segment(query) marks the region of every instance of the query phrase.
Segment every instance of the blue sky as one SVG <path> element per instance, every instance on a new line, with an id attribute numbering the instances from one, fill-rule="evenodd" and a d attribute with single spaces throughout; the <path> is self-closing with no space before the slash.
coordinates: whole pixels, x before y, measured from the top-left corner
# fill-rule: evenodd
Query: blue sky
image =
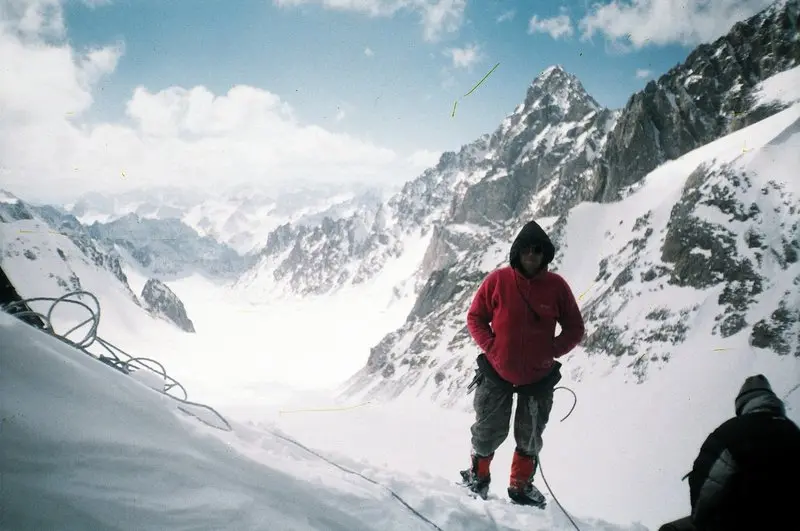
<path id="1" fill-rule="evenodd" d="M 208 0 L 198 1 L 124 0 L 93 8 L 74 2 L 65 13 L 70 40 L 77 47 L 123 41 L 126 47 L 115 71 L 101 86 L 93 116 L 102 119 L 124 119 L 124 105 L 137 84 L 155 91 L 174 85 L 189 87 L 202 84 L 218 95 L 237 84 L 253 85 L 274 92 L 296 109 L 301 119 L 355 135 L 365 135 L 378 143 L 404 150 L 423 148 L 437 151 L 454 149 L 491 130 L 523 99 L 528 85 L 541 70 L 556 62 L 575 75 L 602 105 L 619 107 L 648 80 L 635 77 L 638 69 L 660 74 L 684 59 L 690 48 L 675 45 L 654 47 L 633 53 L 610 52 L 602 38 L 582 42 L 578 37 L 554 39 L 547 33 L 528 34 L 530 17 L 547 18 L 560 15 L 559 5 L 543 2 L 490 0 L 467 3 L 462 29 L 432 42 L 425 41 L 419 18 L 412 12 L 401 12 L 392 17 L 371 17 L 357 12 L 327 9 L 317 4 L 281 7 L 265 0 Z M 448 49 L 466 49 L 477 45 L 481 58 L 469 67 L 455 66 Z M 454 117 L 450 117 L 453 100 L 466 92 L 498 61 L 500 65 L 480 88 L 462 102 Z M 577 1 L 566 5 L 576 16 L 586 12 Z M 337 122 L 336 118 L 341 109 L 345 116 Z"/>
<path id="2" fill-rule="evenodd" d="M 0 103 L 25 109 L 15 131 L 4 128 L 9 139 L 31 138 L 7 154 L 12 160 L 0 170 L 25 183 L 33 172 L 85 187 L 122 171 L 158 182 L 179 178 L 210 182 L 223 173 L 251 180 L 306 177 L 333 180 L 349 175 L 400 182 L 414 178 L 444 150 L 453 150 L 492 130 L 523 100 L 528 84 L 545 68 L 556 63 L 577 76 L 600 104 L 617 109 L 648 81 L 682 61 L 696 44 L 726 33 L 732 23 L 761 9 L 767 0 L 683 0 L 642 0 L 599 3 L 491 0 L 0 0 L 0 48 L 5 43 L 21 60 L 4 73 L 16 87 L 6 95 L 0 88 Z M 501 64 L 478 90 L 460 102 L 455 117 L 451 117 L 453 101 L 466 92 L 497 63 Z M 30 95 L 45 86 L 51 88 L 36 101 Z M 64 123 L 52 124 L 53 113 L 65 113 Z M 47 131 L 46 141 L 34 134 L 37 127 Z M 230 92 L 236 86 L 253 89 Z"/>

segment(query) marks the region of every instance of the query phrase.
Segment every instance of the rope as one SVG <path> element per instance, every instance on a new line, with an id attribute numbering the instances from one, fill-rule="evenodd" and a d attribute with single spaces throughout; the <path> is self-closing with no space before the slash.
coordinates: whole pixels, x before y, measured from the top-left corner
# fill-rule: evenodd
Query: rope
<path id="1" fill-rule="evenodd" d="M 308 408 L 304 409 L 284 410 L 279 410 L 279 415 L 295 413 L 312 412 L 330 412 L 343 411 L 355 409 L 369 405 L 373 402 L 369 401 L 364 403 L 348 406 L 335 407 L 323 408 Z"/>
<path id="2" fill-rule="evenodd" d="M 346 473 L 357 476 L 367 481 L 388 491 L 390 495 L 409 510 L 415 516 L 428 524 L 434 529 L 438 531 L 443 531 L 443 529 L 422 514 L 408 503 L 398 494 L 393 489 L 374 480 L 358 472 L 341 465 L 291 438 L 271 430 L 266 430 L 274 436 L 290 443 L 300 448 Z"/>
<path id="3" fill-rule="evenodd" d="M 577 531 L 581 531 L 577 524 L 558 499 L 548 482 L 544 473 L 541 460 L 538 449 L 534 453 L 538 468 L 547 489 L 554 500 L 576 530 Z M 560 386 L 555 388 L 552 390 L 563 389 L 568 391 L 573 395 L 574 401 L 572 406 L 569 411 L 559 422 L 562 422 L 568 418 L 574 409 L 577 403 L 577 396 L 569 387 Z M 532 428 L 531 435 L 528 446 L 530 449 L 536 432 L 536 414 L 538 411 L 532 411 Z"/>
<path id="4" fill-rule="evenodd" d="M 225 431 L 233 431 L 232 427 L 224 417 L 212 407 L 188 400 L 188 394 L 185 388 L 176 380 L 168 375 L 163 365 L 154 359 L 132 356 L 120 348 L 98 336 L 98 330 L 101 311 L 99 300 L 90 292 L 80 290 L 67 293 L 58 298 L 42 297 L 23 299 L 6 305 L 1 309 L 18 318 L 31 316 L 40 318 L 44 324 L 44 332 L 81 351 L 127 374 L 137 370 L 147 370 L 156 374 L 164 379 L 166 383 L 163 390 L 156 390 L 172 399 L 184 404 L 206 409 L 214 413 L 226 426 Z M 414 515 L 438 531 L 444 530 L 410 505 L 392 489 L 358 472 L 343 466 L 298 442 L 275 431 L 267 430 L 274 436 L 298 447 L 346 473 L 357 476 L 370 483 L 383 488 Z M 56 333 L 52 323 L 53 311 L 58 304 L 63 302 L 78 305 L 87 310 L 91 316 L 63 334 Z M 580 529 L 558 500 L 546 479 L 537 453 L 536 457 L 542 477 L 550 494 L 573 525 L 577 531 Z M 80 341 L 72 341 L 67 336 L 91 322 L 91 328 Z M 51 302 L 46 315 L 29 309 L 32 302 Z M 95 343 L 99 344 L 112 356 L 96 355 L 87 349 Z M 69 299 L 70 297 L 84 295 L 90 296 L 96 307 L 95 311 L 82 301 Z M 570 389 L 563 386 L 553 388 L 567 390 L 573 395 L 574 401 L 569 411 L 560 421 L 566 420 L 577 405 L 577 395 Z M 178 409 L 197 418 L 209 426 L 221 429 L 182 407 L 178 405 Z M 183 398 L 168 394 L 174 388 L 181 389 Z M 367 404 L 362 404 L 348 408 L 332 408 L 329 410 L 350 409 Z M 122 360 L 118 354 L 126 356 L 127 360 Z M 151 367 L 148 363 L 155 364 L 157 368 Z"/>
<path id="5" fill-rule="evenodd" d="M 135 357 L 97 335 L 101 312 L 101 305 L 96 296 L 89 292 L 79 290 L 67 293 L 58 298 L 44 297 L 30 298 L 12 302 L 2 307 L 4 311 L 26 322 L 22 317 L 37 317 L 43 322 L 42 331 L 118 370 L 127 375 L 142 369 L 151 372 L 163 378 L 165 382 L 163 390 L 154 389 L 162 394 L 183 404 L 205 409 L 215 414 L 224 423 L 225 429 L 210 423 L 183 407 L 178 406 L 179 410 L 195 417 L 202 422 L 212 427 L 226 431 L 233 431 L 232 427 L 220 413 L 210 406 L 188 400 L 188 394 L 183 385 L 167 374 L 163 365 L 157 361 L 147 357 Z M 87 310 L 91 316 L 62 334 L 55 331 L 52 320 L 53 312 L 59 303 L 74 304 Z M 50 306 L 45 314 L 30 309 L 30 302 L 49 302 Z M 91 322 L 90 328 L 80 340 L 71 340 L 68 336 Z M 96 343 L 104 348 L 110 356 L 90 352 L 88 348 Z M 95 310 L 81 300 L 74 300 L 69 298 L 85 296 L 89 297 L 94 304 Z M 183 396 L 174 396 L 168 392 L 174 389 L 180 390 Z"/>
<path id="6" fill-rule="evenodd" d="M 553 389 L 553 391 L 560 389 L 563 389 L 570 392 L 572 394 L 574 401 L 572 406 L 569 411 L 559 422 L 562 422 L 571 415 L 577 404 L 577 397 L 575 392 L 571 389 L 567 387 L 563 386 L 558 386 Z"/>
<path id="7" fill-rule="evenodd" d="M 577 531 L 581 530 L 572 517 L 565 509 L 558 499 L 554 493 L 547 480 L 544 473 L 541 460 L 537 452 L 536 458 L 538 463 L 539 471 L 545 484 L 545 485 L 556 503 L 565 515 L 576 530 Z"/>
<path id="8" fill-rule="evenodd" d="M 800 383 L 799 383 L 796 385 L 785 394 L 782 398 L 783 401 L 786 401 L 791 394 L 797 390 L 800 389 Z"/>
<path id="9" fill-rule="evenodd" d="M 183 404 L 204 408 L 216 414 L 226 426 L 226 431 L 233 431 L 232 427 L 223 416 L 210 406 L 190 401 L 185 388 L 178 382 L 167 374 L 163 365 L 152 358 L 134 357 L 97 335 L 101 310 L 99 301 L 92 293 L 84 291 L 74 291 L 57 298 L 41 297 L 25 299 L 5 305 L 2 309 L 17 318 L 29 316 L 39 317 L 44 323 L 44 332 L 81 351 L 127 374 L 134 370 L 148 370 L 158 375 L 168 382 L 161 393 Z M 373 484 L 384 488 L 398 501 L 416 516 L 437 531 L 444 530 L 411 506 L 398 494 L 390 488 L 360 473 L 347 468 L 294 440 L 274 431 L 267 430 L 274 436 L 288 442 L 325 461 L 343 472 L 355 475 Z M 52 322 L 53 311 L 58 304 L 64 302 L 74 304 L 82 307 L 90 313 L 90 317 L 73 327 L 63 334 L 55 332 Z M 67 336 L 91 322 L 92 326 L 80 341 L 72 341 Z M 28 308 L 30 302 L 50 302 L 51 304 L 45 315 Z M 111 356 L 96 355 L 87 349 L 95 343 L 99 343 Z M 88 295 L 95 304 L 96 310 L 80 300 L 72 300 L 68 297 Z M 209 423 L 183 407 L 178 405 L 178 409 L 197 418 L 202 422 L 218 429 L 223 429 Z M 182 398 L 168 394 L 168 391 L 177 387 L 184 393 Z M 124 361 L 119 355 L 127 356 Z M 133 367 L 137 363 L 141 367 Z M 156 368 L 147 364 L 152 363 Z"/>

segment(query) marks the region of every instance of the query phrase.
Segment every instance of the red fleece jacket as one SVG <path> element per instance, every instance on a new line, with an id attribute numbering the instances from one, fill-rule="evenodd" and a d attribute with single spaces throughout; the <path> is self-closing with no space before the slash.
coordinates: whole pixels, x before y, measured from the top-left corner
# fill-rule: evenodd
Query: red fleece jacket
<path id="1" fill-rule="evenodd" d="M 553 360 L 570 352 L 583 338 L 585 331 L 584 322 L 576 301 L 566 281 L 556 273 L 545 271 L 529 279 L 524 276 L 512 267 L 507 266 L 490 273 L 477 291 L 467 315 L 468 328 L 472 337 L 485 354 L 492 366 L 503 379 L 515 385 L 525 385 L 539 381 L 548 374 L 554 364 Z M 554 338 L 556 321 L 561 325 L 562 332 Z"/>

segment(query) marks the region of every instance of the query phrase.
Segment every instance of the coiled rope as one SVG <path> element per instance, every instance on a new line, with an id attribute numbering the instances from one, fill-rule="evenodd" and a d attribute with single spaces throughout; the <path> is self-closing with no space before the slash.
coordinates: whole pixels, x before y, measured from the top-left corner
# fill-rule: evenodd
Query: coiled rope
<path id="1" fill-rule="evenodd" d="M 50 335 L 73 347 L 126 374 L 130 374 L 140 370 L 148 371 L 161 377 L 165 382 L 163 388 L 155 390 L 184 405 L 202 408 L 215 414 L 223 423 L 224 427 L 212 424 L 184 407 L 178 406 L 181 411 L 197 418 L 209 426 L 226 431 L 232 431 L 232 427 L 220 413 L 210 406 L 188 400 L 188 394 L 183 385 L 167 374 L 163 365 L 157 361 L 146 357 L 134 357 L 110 342 L 98 336 L 101 308 L 99 301 L 95 295 L 87 291 L 77 290 L 65 294 L 58 298 L 44 297 L 28 298 L 6 304 L 3 309 L 10 314 L 30 324 L 31 318 L 38 318 L 43 326 L 33 325 Z M 62 334 L 55 331 L 52 320 L 55 308 L 62 303 L 72 304 L 84 308 L 91 316 Z M 91 322 L 91 325 L 85 335 L 79 340 L 71 340 L 68 336 Z M 49 302 L 50 306 L 44 314 L 31 309 L 30 303 Z M 101 346 L 111 355 L 95 354 L 88 348 L 96 344 Z M 94 309 L 81 300 L 71 298 L 85 296 L 89 297 L 94 304 Z M 179 391 L 183 396 L 176 396 L 170 393 Z"/>
<path id="2" fill-rule="evenodd" d="M 73 347 L 127 374 L 137 370 L 149 370 L 165 380 L 164 390 L 155 390 L 183 404 L 204 408 L 216 414 L 226 427 L 224 428 L 211 424 L 193 413 L 179 406 L 182 411 L 195 417 L 209 426 L 227 431 L 233 431 L 232 427 L 222 415 L 210 406 L 189 401 L 186 389 L 177 381 L 168 375 L 162 364 L 150 358 L 132 356 L 115 345 L 98 336 L 101 307 L 98 299 L 90 292 L 80 290 L 67 293 L 58 298 L 42 297 L 23 299 L 7 304 L 1 308 L 8 313 Z M 437 531 L 444 530 L 415 509 L 392 489 L 360 473 L 343 466 L 298 442 L 273 430 L 267 430 L 273 435 L 302 449 L 342 471 L 359 477 L 373 484 L 384 488 L 399 502 L 420 519 Z M 88 311 L 91 316 L 62 334 L 55 331 L 52 320 L 53 312 L 59 303 L 67 303 L 79 306 Z M 72 340 L 68 336 L 89 323 L 92 324 L 84 337 L 78 340 Z M 30 304 L 35 302 L 49 302 L 50 306 L 44 314 L 31 309 Z M 97 355 L 87 349 L 95 343 L 101 345 L 111 356 Z M 72 299 L 72 297 L 88 296 L 94 302 L 94 309 L 82 301 Z M 183 393 L 182 398 L 168 393 L 174 389 L 178 389 Z M 41 325 L 33 323 L 36 317 L 41 321 Z"/>

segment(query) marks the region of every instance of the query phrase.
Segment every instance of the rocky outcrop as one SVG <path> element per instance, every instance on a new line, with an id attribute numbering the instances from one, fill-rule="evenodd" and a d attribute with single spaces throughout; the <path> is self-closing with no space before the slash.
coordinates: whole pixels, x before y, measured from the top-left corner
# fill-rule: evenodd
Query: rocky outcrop
<path id="1" fill-rule="evenodd" d="M 250 257 L 243 257 L 227 245 L 220 243 L 208 236 L 201 236 L 193 229 L 177 219 L 144 219 L 133 213 L 106 224 L 96 222 L 87 228 L 89 235 L 96 240 L 106 241 L 127 251 L 136 263 L 147 271 L 151 276 L 162 278 L 177 278 L 197 273 L 224 280 L 235 278 L 252 263 Z"/>
<path id="2" fill-rule="evenodd" d="M 733 26 L 728 34 L 711 43 L 698 46 L 681 65 L 675 67 L 629 99 L 606 144 L 593 186 L 585 198 L 597 201 L 615 200 L 627 186 L 635 183 L 666 160 L 671 160 L 726 134 L 767 117 L 782 109 L 781 105 L 754 105 L 753 93 L 758 83 L 778 73 L 800 64 L 800 40 L 797 36 L 800 9 L 797 0 L 777 3 L 762 12 Z"/>
<path id="3" fill-rule="evenodd" d="M 189 318 L 182 302 L 167 286 L 158 280 L 154 279 L 149 279 L 143 287 L 141 295 L 145 307 L 151 314 L 165 319 L 173 323 L 181 329 L 187 332 L 194 333 L 195 331 L 194 324 Z"/>

